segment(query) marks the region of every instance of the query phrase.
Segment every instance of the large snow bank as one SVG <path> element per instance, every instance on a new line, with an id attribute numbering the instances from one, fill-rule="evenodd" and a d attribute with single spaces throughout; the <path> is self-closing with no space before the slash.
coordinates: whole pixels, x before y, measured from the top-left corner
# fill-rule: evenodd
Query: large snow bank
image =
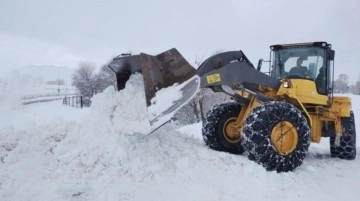
<path id="1" fill-rule="evenodd" d="M 359 159 L 348 161 L 330 158 L 329 143 L 325 138 L 320 145 L 310 145 L 310 153 L 299 168 L 294 172 L 278 174 L 274 172 L 266 172 L 264 168 L 250 161 L 246 157 L 210 150 L 204 144 L 201 138 L 201 123 L 177 129 L 171 124 L 166 125 L 152 134 L 146 136 L 141 133 L 148 127 L 141 75 L 134 75 L 124 91 L 116 92 L 110 88 L 103 93 L 94 97 L 92 107 L 88 110 L 78 110 L 86 112 L 87 116 L 69 121 L 61 117 L 49 119 L 46 123 L 29 122 L 20 126 L 0 126 L 0 201 L 35 200 L 163 200 L 287 200 L 358 200 L 360 193 L 357 189 L 360 181 L 360 174 L 356 170 L 360 168 Z M 59 102 L 58 108 L 71 113 L 74 108 L 64 106 Z M 356 116 L 360 115 L 357 99 L 353 107 Z M 32 109 L 39 109 L 30 105 Z M 23 113 L 17 113 L 20 117 Z M 46 105 L 51 103 L 40 103 Z"/>
<path id="2" fill-rule="evenodd" d="M 66 200 L 76 197 L 86 200 L 105 200 L 111 196 L 119 197 L 119 189 L 106 187 L 115 184 L 122 188 L 130 188 L 123 183 L 133 182 L 131 191 L 136 190 L 138 185 L 143 185 L 136 182 L 155 182 L 157 186 L 165 187 L 169 181 L 179 183 L 182 187 L 178 189 L 172 189 L 179 193 L 185 186 L 183 179 L 191 181 L 200 179 L 197 175 L 205 170 L 210 166 L 216 166 L 228 160 L 229 164 L 235 165 L 231 160 L 239 160 L 234 156 L 223 154 L 228 159 L 210 158 L 208 163 L 203 163 L 203 159 L 208 160 L 208 150 L 203 148 L 202 141 L 181 135 L 171 124 L 162 128 L 158 132 L 148 136 L 141 134 L 148 124 L 146 116 L 146 109 L 141 75 L 134 75 L 127 84 L 126 90 L 116 93 L 111 88 L 93 98 L 93 104 L 87 118 L 82 119 L 79 123 L 65 121 L 60 118 L 44 125 L 28 124 L 19 129 L 11 127 L 3 128 L 0 132 L 2 141 L 0 145 L 1 149 L 0 155 L 2 164 L 0 168 L 1 194 L 2 200 L 25 200 L 31 197 L 32 200 Z M 164 192 L 164 198 L 169 197 L 168 193 Z M 141 192 L 136 192 L 137 196 L 142 196 Z M 158 192 L 158 187 L 154 186 Z"/>

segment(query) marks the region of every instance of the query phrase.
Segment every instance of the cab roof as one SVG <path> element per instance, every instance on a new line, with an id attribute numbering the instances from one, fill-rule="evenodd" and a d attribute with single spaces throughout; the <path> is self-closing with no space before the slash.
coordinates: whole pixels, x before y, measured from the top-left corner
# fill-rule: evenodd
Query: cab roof
<path id="1" fill-rule="evenodd" d="M 323 41 L 318 41 L 316 42 L 310 42 L 302 43 L 284 44 L 280 44 L 272 45 L 270 46 L 271 50 L 275 50 L 291 48 L 302 47 L 321 47 L 329 49 L 331 49 L 331 44 L 328 43 Z"/>

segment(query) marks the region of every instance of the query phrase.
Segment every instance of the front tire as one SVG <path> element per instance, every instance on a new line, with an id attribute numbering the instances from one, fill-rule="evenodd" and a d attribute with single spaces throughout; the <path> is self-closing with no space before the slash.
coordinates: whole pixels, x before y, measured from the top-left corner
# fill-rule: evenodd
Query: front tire
<path id="1" fill-rule="evenodd" d="M 294 170 L 296 167 L 300 166 L 308 151 L 308 148 L 310 144 L 310 130 L 306 118 L 302 115 L 300 110 L 289 103 L 273 101 L 271 102 L 267 102 L 253 109 L 247 118 L 244 125 L 242 135 L 243 137 L 242 144 L 249 159 L 254 161 L 266 168 L 269 171 L 286 172 Z"/>
<path id="2" fill-rule="evenodd" d="M 356 158 L 356 133 L 354 115 L 352 111 L 351 110 L 350 117 L 345 117 L 341 118 L 341 122 L 343 135 L 340 140 L 340 146 L 338 146 L 338 147 L 334 145 L 335 139 L 335 135 L 334 137 L 330 137 L 330 149 L 331 155 L 332 157 L 336 157 L 341 159 L 352 160 Z"/>
<path id="3" fill-rule="evenodd" d="M 206 115 L 202 130 L 203 138 L 207 146 L 215 150 L 228 152 L 236 154 L 243 154 L 243 148 L 241 144 L 241 133 L 237 130 L 232 127 L 235 123 L 241 109 L 240 105 L 236 103 L 231 102 L 229 103 L 224 103 L 216 106 L 209 111 Z"/>

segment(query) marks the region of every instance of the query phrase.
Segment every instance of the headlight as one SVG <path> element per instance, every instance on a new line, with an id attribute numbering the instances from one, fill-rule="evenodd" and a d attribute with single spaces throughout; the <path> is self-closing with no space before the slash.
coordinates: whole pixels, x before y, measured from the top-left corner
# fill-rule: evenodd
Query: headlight
<path id="1" fill-rule="evenodd" d="M 285 88 L 292 88 L 292 84 L 290 79 L 286 79 L 285 81 L 284 79 L 283 86 Z"/>

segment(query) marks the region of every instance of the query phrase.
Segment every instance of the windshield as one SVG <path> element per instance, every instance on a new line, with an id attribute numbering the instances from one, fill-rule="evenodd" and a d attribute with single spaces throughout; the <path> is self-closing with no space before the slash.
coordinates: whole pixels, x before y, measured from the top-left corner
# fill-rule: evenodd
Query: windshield
<path id="1" fill-rule="evenodd" d="M 325 50 L 321 48 L 315 47 L 302 47 L 298 48 L 284 49 L 278 50 L 273 52 L 271 76 L 277 79 L 282 79 L 287 77 L 292 78 L 308 79 L 315 80 L 319 75 L 322 71 L 321 67 L 322 68 L 324 64 L 324 60 Z"/>

